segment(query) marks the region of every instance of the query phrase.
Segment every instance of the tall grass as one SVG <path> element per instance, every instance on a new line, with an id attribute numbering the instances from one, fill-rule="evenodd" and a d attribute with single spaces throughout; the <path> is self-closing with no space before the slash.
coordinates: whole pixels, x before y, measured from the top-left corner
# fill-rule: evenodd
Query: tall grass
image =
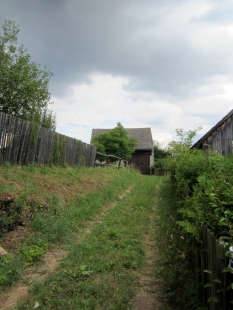
<path id="1" fill-rule="evenodd" d="M 157 205 L 157 216 L 156 223 L 157 227 L 156 242 L 160 252 L 160 258 L 158 262 L 157 273 L 156 274 L 162 285 L 164 293 L 163 297 L 166 301 L 170 308 L 167 309 L 180 310 L 180 309 L 187 310 L 195 310 L 199 309 L 200 302 L 198 296 L 198 283 L 195 282 L 193 275 L 189 270 L 188 261 L 186 256 L 186 252 L 188 244 L 180 226 L 177 224 L 178 216 L 179 216 L 177 212 L 178 205 L 169 181 L 165 177 L 160 187 L 159 196 L 159 202 Z"/>

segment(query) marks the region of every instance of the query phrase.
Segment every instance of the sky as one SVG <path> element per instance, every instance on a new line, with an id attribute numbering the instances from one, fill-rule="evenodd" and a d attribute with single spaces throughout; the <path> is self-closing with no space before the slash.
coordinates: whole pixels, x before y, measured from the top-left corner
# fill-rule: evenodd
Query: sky
<path id="1" fill-rule="evenodd" d="M 233 108 L 233 0 L 99 0 L 0 0 L 0 25 L 6 20 L 14 20 L 19 27 L 18 42 L 28 50 L 32 60 L 53 72 L 49 87 L 53 104 L 51 108 L 56 114 L 57 132 L 90 143 L 92 128 L 114 128 L 119 121 L 126 128 L 151 127 L 152 137 L 165 146 L 172 140 L 177 140 L 175 129 L 182 128 L 186 131 L 203 127 L 195 139 L 200 138 Z"/>

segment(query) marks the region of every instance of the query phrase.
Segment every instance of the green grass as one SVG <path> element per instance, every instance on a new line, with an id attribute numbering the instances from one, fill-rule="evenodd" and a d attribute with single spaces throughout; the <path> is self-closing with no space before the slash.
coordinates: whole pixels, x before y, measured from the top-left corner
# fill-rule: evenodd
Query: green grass
<path id="1" fill-rule="evenodd" d="M 141 180 L 134 179 L 135 184 L 131 192 L 123 200 L 117 200 L 115 193 L 119 193 L 120 182 L 115 184 L 117 190 L 104 192 L 104 196 L 109 202 L 115 199 L 117 203 L 115 207 L 111 209 L 104 215 L 98 213 L 87 211 L 86 218 L 101 220 L 103 222 L 94 224 L 90 233 L 79 243 L 79 240 L 73 240 L 70 244 L 70 251 L 68 255 L 62 262 L 56 273 L 47 278 L 45 282 L 36 284 L 32 290 L 29 300 L 17 308 L 21 310 L 32 309 L 36 303 L 41 309 L 130 309 L 129 302 L 133 297 L 135 292 L 135 287 L 138 283 L 137 271 L 145 264 L 145 254 L 143 248 L 143 235 L 148 234 L 148 225 L 150 216 L 154 205 L 155 187 L 159 179 L 155 177 L 148 177 L 140 176 Z M 86 203 L 92 209 L 99 210 L 103 202 L 100 197 L 91 196 L 91 199 L 83 200 L 81 204 Z M 96 204 L 92 200 L 98 198 Z M 129 184 L 129 178 L 126 183 Z"/>
<path id="2" fill-rule="evenodd" d="M 26 167 L 3 165 L 0 170 L 8 172 L 1 175 L 2 181 L 2 192 L 10 191 L 15 196 L 15 200 L 12 206 L 12 218 L 8 217 L 2 219 L 2 231 L 0 231 L 0 235 L 4 236 L 6 225 L 12 221 L 19 212 L 26 211 L 30 214 L 30 220 L 24 222 L 25 227 L 29 227 L 34 235 L 29 237 L 24 236 L 25 242 L 20 242 L 17 249 L 14 253 L 10 253 L 9 258 L 0 261 L 0 285 L 1 289 L 11 284 L 19 279 L 23 273 L 25 265 L 25 259 L 22 259 L 22 246 L 24 249 L 24 257 L 27 257 L 28 263 L 33 263 L 34 259 L 42 253 L 42 249 L 45 244 L 49 248 L 58 245 L 63 245 L 71 243 L 74 238 L 73 233 L 78 230 L 82 226 L 84 222 L 90 219 L 101 211 L 103 206 L 120 195 L 125 188 L 141 177 L 141 175 L 135 171 L 126 169 L 119 171 L 116 169 L 70 168 L 66 169 L 57 167 L 37 167 L 33 165 Z M 49 192 L 44 189 L 44 185 L 50 184 Z M 72 188 L 66 184 L 69 182 L 75 183 Z M 58 185 L 65 183 L 61 191 Z M 55 186 L 51 193 L 51 184 Z M 17 268 L 11 268 L 14 263 Z M 13 182 L 12 188 L 8 186 Z M 27 203 L 32 202 L 30 206 Z"/>

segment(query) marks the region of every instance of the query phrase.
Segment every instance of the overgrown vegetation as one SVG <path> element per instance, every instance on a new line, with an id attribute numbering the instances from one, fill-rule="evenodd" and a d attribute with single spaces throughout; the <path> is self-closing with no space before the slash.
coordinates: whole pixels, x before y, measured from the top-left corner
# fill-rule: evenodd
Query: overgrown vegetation
<path id="1" fill-rule="evenodd" d="M 170 148 L 172 155 L 167 162 L 167 169 L 170 174 L 173 189 L 177 199 L 179 200 L 179 207 L 178 211 L 180 218 L 179 225 L 183 227 L 184 231 L 200 242 L 200 235 L 201 225 L 206 224 L 221 240 L 228 241 L 232 246 L 233 242 L 233 169 L 232 160 L 233 156 L 223 157 L 217 152 L 211 150 L 204 152 L 200 150 L 190 149 L 192 139 L 195 135 L 195 131 L 191 131 L 187 133 L 180 131 L 176 131 L 183 141 L 179 142 L 174 142 L 170 144 Z"/>
<path id="2" fill-rule="evenodd" d="M 160 187 L 156 215 L 156 220 L 155 224 L 157 229 L 156 239 L 156 243 L 158 247 L 160 259 L 158 261 L 156 276 L 158 280 L 163 288 L 163 298 L 166 302 L 168 306 L 166 309 L 178 310 L 182 309 L 187 310 L 201 310 L 200 306 L 199 291 L 199 285 L 195 280 L 190 268 L 187 258 L 187 252 L 189 248 L 189 241 L 186 237 L 186 235 L 182 229 L 178 224 L 179 216 L 177 212 L 179 206 L 178 202 L 174 199 L 173 189 L 168 178 L 163 177 L 163 181 Z"/>
<path id="3" fill-rule="evenodd" d="M 100 211 L 104 204 L 120 194 L 125 187 L 141 176 L 134 170 L 126 169 L 119 171 L 113 168 L 107 170 L 99 168 L 90 168 L 78 167 L 70 168 L 48 167 L 44 166 L 40 167 L 33 165 L 22 167 L 18 166 L 2 165 L 0 168 L 0 191 L 3 193 L 11 193 L 14 199 L 1 219 L 1 240 L 0 245 L 10 252 L 10 255 L 0 261 L 0 272 L 1 286 L 8 285 L 18 279 L 23 272 L 24 267 L 32 263 L 37 260 L 46 252 L 47 248 L 51 248 L 58 244 L 69 244 L 72 240 L 73 232 L 78 229 L 82 222 L 93 217 L 96 213 Z M 4 237 L 7 230 L 15 229 L 18 224 L 25 230 L 25 235 L 17 237 L 17 232 L 13 244 L 8 243 Z M 17 215 L 17 222 L 14 221 Z"/>
<path id="4" fill-rule="evenodd" d="M 171 155 L 166 161 L 166 166 L 168 175 L 167 180 L 164 184 L 165 188 L 161 195 L 161 202 L 165 201 L 165 208 L 160 204 L 160 230 L 161 232 L 160 239 L 164 233 L 167 247 L 161 248 L 164 258 L 164 264 L 161 265 L 161 274 L 164 281 L 167 292 L 167 299 L 171 298 L 171 302 L 176 304 L 176 309 L 199 309 L 200 303 L 197 298 L 198 291 L 192 288 L 198 288 L 189 271 L 188 256 L 194 254 L 192 246 L 194 240 L 201 246 L 201 229 L 203 224 L 207 225 L 211 230 L 225 245 L 228 249 L 233 243 L 233 187 L 233 173 L 232 154 L 228 157 L 223 157 L 217 152 L 209 150 L 204 153 L 202 150 L 190 149 L 192 144 L 192 140 L 197 130 L 186 132 L 179 128 L 176 133 L 180 138 L 179 142 L 174 141 L 170 143 L 169 148 Z M 217 302 L 216 296 L 212 296 L 209 301 Z M 223 272 L 231 272 L 231 268 L 225 268 Z M 232 290 L 232 284 L 230 283 L 226 290 Z M 219 284 L 221 280 L 215 279 Z M 227 251 L 225 255 L 231 255 Z M 208 269 L 206 272 L 212 273 Z M 186 308 L 184 308 L 184 299 L 185 303 Z M 211 283 L 205 284 L 211 286 Z M 180 283 L 184 282 L 184 286 Z"/>
<path id="5" fill-rule="evenodd" d="M 154 150 L 154 163 L 151 168 L 154 169 L 160 168 L 165 169 L 166 163 L 166 159 L 170 154 L 170 152 L 165 148 L 163 146 L 159 141 L 154 140 L 153 142 Z"/>

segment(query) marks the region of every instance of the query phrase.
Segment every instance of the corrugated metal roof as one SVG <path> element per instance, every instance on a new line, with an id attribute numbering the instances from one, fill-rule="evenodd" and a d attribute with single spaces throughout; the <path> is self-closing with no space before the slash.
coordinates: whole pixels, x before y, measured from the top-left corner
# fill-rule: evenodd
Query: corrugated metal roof
<path id="1" fill-rule="evenodd" d="M 153 149 L 153 142 L 152 137 L 151 128 L 125 128 L 128 134 L 129 139 L 130 138 L 134 138 L 138 140 L 138 143 L 135 149 L 137 150 L 146 149 Z M 92 134 L 91 139 L 97 135 L 111 130 L 113 129 L 92 129 Z"/>
<path id="2" fill-rule="evenodd" d="M 230 117 L 233 115 L 233 109 L 224 117 L 213 127 L 200 139 L 190 148 L 200 148 L 203 143 L 210 135 L 215 132 L 218 128 L 219 127 Z"/>

